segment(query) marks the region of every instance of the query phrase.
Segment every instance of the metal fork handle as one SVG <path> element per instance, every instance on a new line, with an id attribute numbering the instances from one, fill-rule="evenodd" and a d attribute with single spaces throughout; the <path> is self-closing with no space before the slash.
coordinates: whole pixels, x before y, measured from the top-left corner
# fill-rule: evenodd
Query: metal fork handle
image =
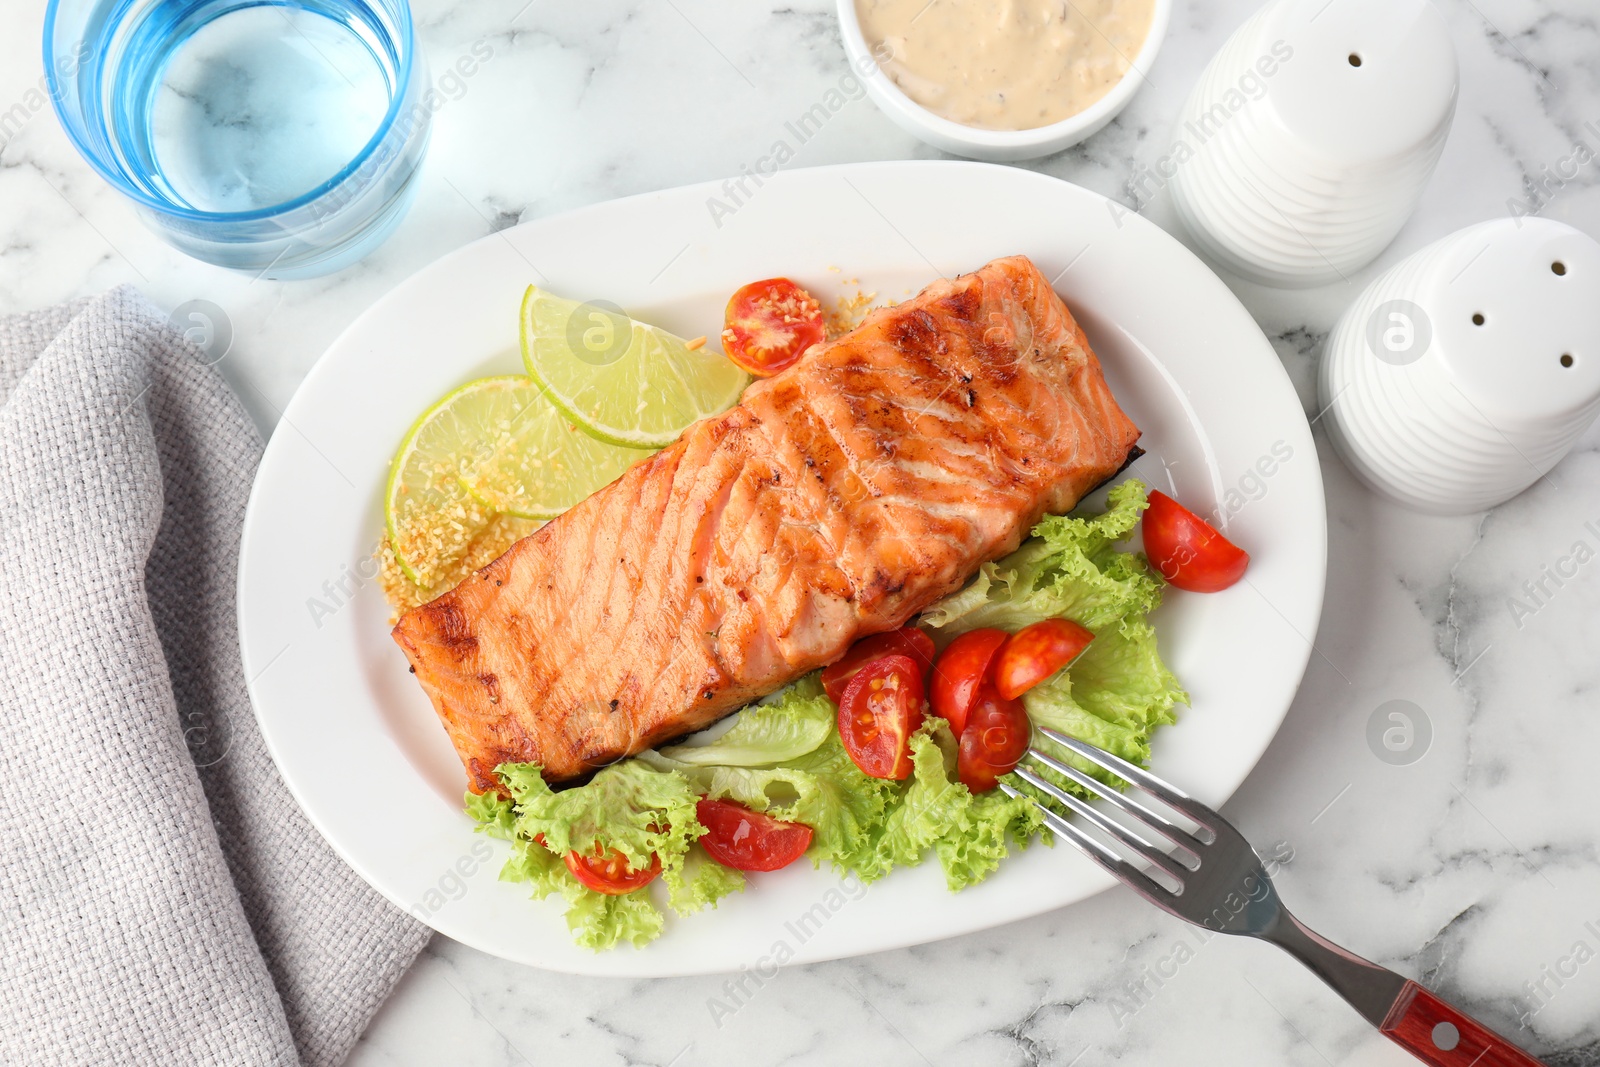
<path id="1" fill-rule="evenodd" d="M 1259 936 L 1283 949 L 1320 978 L 1375 1027 L 1381 1027 L 1406 983 L 1406 979 L 1335 944 L 1304 925 L 1285 908 L 1279 911 L 1277 923 Z"/>

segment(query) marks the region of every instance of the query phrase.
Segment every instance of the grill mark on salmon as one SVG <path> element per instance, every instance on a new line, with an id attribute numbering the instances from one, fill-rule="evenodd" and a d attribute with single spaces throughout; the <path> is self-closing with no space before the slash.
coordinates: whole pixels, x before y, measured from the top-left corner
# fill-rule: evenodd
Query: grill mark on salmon
<path id="1" fill-rule="evenodd" d="M 1088 492 L 1120 471 L 1135 451 L 1139 431 L 1116 404 L 1080 328 L 1029 259 L 1011 256 L 951 281 L 937 282 L 909 302 L 875 312 L 850 334 L 815 348 L 788 371 L 750 386 L 738 407 L 689 427 L 681 439 L 534 533 L 454 590 L 402 616 L 393 632 L 461 757 L 473 792 L 498 789 L 492 768 L 504 761 L 536 761 L 552 783 L 579 778 L 599 766 L 697 729 L 837 658 L 859 637 L 896 627 L 967 580 L 981 563 L 1012 551 L 1045 512 L 1067 512 Z"/>

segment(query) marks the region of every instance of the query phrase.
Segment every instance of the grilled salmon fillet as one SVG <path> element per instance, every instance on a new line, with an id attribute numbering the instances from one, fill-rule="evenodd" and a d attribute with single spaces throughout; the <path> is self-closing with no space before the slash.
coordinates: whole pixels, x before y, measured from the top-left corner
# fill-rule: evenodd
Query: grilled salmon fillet
<path id="1" fill-rule="evenodd" d="M 814 348 L 789 370 L 750 386 L 738 407 L 690 426 L 682 438 L 522 541 L 451 591 L 401 617 L 393 631 L 464 763 L 474 793 L 500 788 L 492 770 L 502 762 L 536 761 L 555 783 L 705 726 L 843 654 L 858 637 L 894 628 L 966 581 L 982 563 L 1015 549 L 1041 515 L 1067 511 L 1127 462 L 1140 432 L 1114 401 L 1082 331 L 1030 259 L 1006 257 L 871 315 L 854 332 Z"/>

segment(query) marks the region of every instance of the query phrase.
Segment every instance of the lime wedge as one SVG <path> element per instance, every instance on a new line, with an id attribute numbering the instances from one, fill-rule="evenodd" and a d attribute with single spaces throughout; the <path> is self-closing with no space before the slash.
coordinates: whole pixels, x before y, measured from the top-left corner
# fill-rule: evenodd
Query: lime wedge
<path id="1" fill-rule="evenodd" d="M 482 542 L 482 536 L 501 512 L 516 519 L 551 519 L 621 474 L 643 455 L 638 450 L 608 445 L 574 429 L 546 399 L 537 383 L 521 374 L 478 379 L 453 391 L 425 412 L 409 430 L 391 464 L 385 499 L 385 522 L 395 560 L 407 579 L 429 591 L 460 570 L 458 564 Z"/>
<path id="2" fill-rule="evenodd" d="M 522 302 L 521 343 L 525 368 L 542 385 L 551 402 L 586 433 L 608 443 L 637 449 L 665 447 L 696 421 L 734 406 L 748 382 L 748 375 L 719 352 L 703 348 L 692 352 L 683 340 L 653 326 L 633 320 L 611 305 L 564 300 L 530 285 Z"/>

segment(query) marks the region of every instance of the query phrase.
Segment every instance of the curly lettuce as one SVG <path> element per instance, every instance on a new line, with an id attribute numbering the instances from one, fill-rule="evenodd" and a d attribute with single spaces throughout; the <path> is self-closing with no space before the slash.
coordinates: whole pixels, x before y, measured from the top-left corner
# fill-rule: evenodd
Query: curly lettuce
<path id="1" fill-rule="evenodd" d="M 1109 490 L 1107 511 L 1093 517 L 1047 516 L 1033 528 L 1032 537 L 1009 556 L 983 565 L 968 586 L 940 600 L 922 614 L 921 620 L 941 647 L 959 634 L 982 627 L 994 627 L 1012 632 L 1049 617 L 1066 617 L 1097 633 L 1130 617 L 1143 617 L 1159 606 L 1163 582 L 1140 556 L 1115 550 L 1114 544 L 1130 535 L 1147 505 L 1147 488 L 1137 480 L 1128 480 Z"/>
<path id="2" fill-rule="evenodd" d="M 467 809 L 484 832 L 513 841 L 513 854 L 502 869 L 501 880 L 527 883 L 536 899 L 559 893 L 567 900 L 566 919 L 578 945 L 599 950 L 627 941 L 640 946 L 658 937 L 666 918 L 649 893 L 601 894 L 584 887 L 569 871 L 563 859 L 569 851 L 589 855 L 610 850 L 619 851 L 636 870 L 660 862 L 669 905 L 681 915 L 696 911 L 743 887 L 743 875 L 713 862 L 693 842 L 704 833 L 694 814 L 699 796 L 682 776 L 632 759 L 602 769 L 585 785 L 556 792 L 543 780 L 537 763 L 502 764 L 495 772 L 510 795 L 468 796 Z"/>
<path id="3" fill-rule="evenodd" d="M 948 886 L 953 892 L 980 881 L 996 870 L 1013 842 L 1024 847 L 1042 826 L 1042 819 L 1035 805 L 997 790 L 975 795 L 956 779 L 956 742 L 945 720 L 929 716 L 911 739 L 913 770 L 878 833 L 872 853 L 856 870 L 863 881 L 872 881 L 900 866 L 916 866 L 932 850 L 944 871 Z"/>

